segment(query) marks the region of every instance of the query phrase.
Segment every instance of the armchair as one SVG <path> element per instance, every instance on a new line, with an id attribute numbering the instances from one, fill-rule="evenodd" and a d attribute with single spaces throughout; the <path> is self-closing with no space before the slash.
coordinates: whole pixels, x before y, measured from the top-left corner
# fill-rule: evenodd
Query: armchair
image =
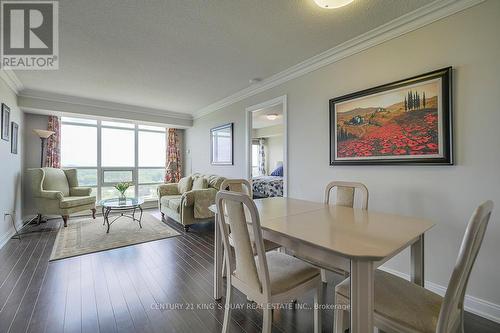
<path id="1" fill-rule="evenodd" d="M 40 221 L 42 215 L 62 215 L 65 228 L 70 214 L 90 209 L 95 220 L 95 206 L 96 200 L 95 196 L 91 196 L 91 188 L 78 186 L 77 169 L 38 168 L 34 169 L 29 169 L 31 176 L 32 193 L 39 220 Z"/>

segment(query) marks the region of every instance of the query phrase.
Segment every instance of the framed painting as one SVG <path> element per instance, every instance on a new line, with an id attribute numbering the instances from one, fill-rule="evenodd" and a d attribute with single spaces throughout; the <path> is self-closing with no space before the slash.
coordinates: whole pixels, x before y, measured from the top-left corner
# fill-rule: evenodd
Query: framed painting
<path id="1" fill-rule="evenodd" d="M 452 68 L 448 67 L 421 75 L 335 98 L 330 100 L 330 165 L 364 165 L 387 164 L 438 164 L 453 165 L 452 132 Z"/>
<path id="2" fill-rule="evenodd" d="M 233 123 L 228 124 L 222 125 L 211 129 L 210 132 L 211 154 L 211 165 L 233 165 Z"/>
<path id="3" fill-rule="evenodd" d="M 14 154 L 18 154 L 18 138 L 19 126 L 17 123 L 13 122 L 11 124 L 11 133 L 12 137 L 11 144 L 11 153 Z"/>
<path id="4" fill-rule="evenodd" d="M 2 103 L 1 106 L 1 138 L 4 140 L 9 141 L 10 135 L 10 109 L 6 104 Z"/>

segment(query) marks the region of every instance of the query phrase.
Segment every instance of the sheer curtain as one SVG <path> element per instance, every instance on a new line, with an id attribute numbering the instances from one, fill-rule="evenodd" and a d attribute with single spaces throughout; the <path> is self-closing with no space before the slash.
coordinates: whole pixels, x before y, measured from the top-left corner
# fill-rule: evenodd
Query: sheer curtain
<path id="1" fill-rule="evenodd" d="M 45 167 L 60 168 L 61 164 L 60 163 L 60 156 L 61 144 L 60 140 L 61 134 L 61 128 L 60 121 L 59 117 L 55 116 L 48 116 L 48 125 L 47 129 L 55 133 L 49 137 L 46 142 L 46 153 L 44 165 Z"/>
<path id="2" fill-rule="evenodd" d="M 266 175 L 266 170 L 265 165 L 266 165 L 265 146 L 265 139 L 261 138 L 259 140 L 259 174 L 262 175 Z"/>
<path id="3" fill-rule="evenodd" d="M 167 131 L 167 153 L 166 164 L 167 169 L 165 175 L 165 183 L 175 183 L 179 181 L 181 177 L 182 173 L 182 161 L 180 149 L 180 143 L 178 135 L 178 130 L 170 127 Z M 170 163 L 174 163 L 175 171 L 169 171 L 168 167 Z"/>

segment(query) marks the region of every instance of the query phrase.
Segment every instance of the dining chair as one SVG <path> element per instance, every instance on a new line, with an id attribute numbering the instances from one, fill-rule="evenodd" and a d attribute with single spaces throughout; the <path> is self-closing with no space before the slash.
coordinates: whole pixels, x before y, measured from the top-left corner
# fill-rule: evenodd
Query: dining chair
<path id="1" fill-rule="evenodd" d="M 444 298 L 418 285 L 404 279 L 380 270 L 375 270 L 374 293 L 374 325 L 379 329 L 385 332 L 411 333 L 420 332 L 434 332 L 438 333 L 463 332 L 464 299 L 469 277 L 483 240 L 493 207 L 493 201 L 486 201 L 475 210 L 467 225 L 456 262 Z M 350 297 L 350 282 L 348 278 L 335 287 L 335 305 L 342 306 L 348 305 Z M 348 321 L 349 313 L 345 310 L 335 310 L 334 329 L 336 333 L 344 332 L 348 327 Z"/>
<path id="2" fill-rule="evenodd" d="M 315 290 L 314 301 L 314 332 L 319 333 L 321 329 L 321 312 L 319 308 L 319 303 L 322 299 L 322 286 L 319 269 L 282 252 L 265 252 L 259 215 L 254 201 L 245 194 L 227 191 L 219 191 L 216 196 L 216 203 L 219 214 L 217 221 L 222 237 L 227 266 L 227 285 L 225 311 L 222 332 L 228 332 L 231 312 L 232 292 L 233 286 L 261 306 L 263 310 L 263 317 L 262 332 L 270 333 L 272 325 L 272 304 L 288 303 L 290 299 L 295 298 L 308 291 Z M 230 246 L 226 223 L 230 226 L 234 241 L 234 260 L 232 259 L 233 251 L 229 251 Z M 250 237 L 245 209 L 250 217 L 249 221 L 253 231 L 253 239 Z M 252 243 L 255 243 L 257 255 L 254 255 Z"/>
<path id="3" fill-rule="evenodd" d="M 331 200 L 331 194 L 334 189 L 336 189 L 336 198 L 334 203 L 335 205 L 353 208 L 355 203 L 355 196 L 356 192 L 359 192 L 361 197 L 359 208 L 366 210 L 368 207 L 368 197 L 369 195 L 367 187 L 363 184 L 358 182 L 333 181 L 328 183 L 325 189 L 324 198 L 324 204 L 330 204 Z M 349 276 L 349 272 L 341 268 L 332 266 L 327 269 L 345 277 Z M 323 283 L 327 283 L 326 269 L 321 268 L 321 278 Z M 314 259 L 301 256 L 300 258 L 312 264 L 315 264 Z"/>
<path id="4" fill-rule="evenodd" d="M 248 195 L 251 199 L 253 194 L 252 185 L 248 180 L 244 179 L 225 179 L 222 183 L 220 189 L 223 190 L 241 193 Z M 264 240 L 264 247 L 266 252 L 277 249 L 281 247 L 280 245 L 268 240 Z M 226 266 L 225 256 L 223 258 L 222 271 L 222 275 L 226 276 L 225 271 L 226 273 L 225 264 Z M 234 242 L 231 233 L 228 229 L 229 238 L 229 242 L 232 247 Z M 251 238 L 253 238 L 252 229 L 253 228 L 249 227 L 249 233 Z M 256 254 L 256 250 L 257 249 L 253 248 L 255 256 Z"/>

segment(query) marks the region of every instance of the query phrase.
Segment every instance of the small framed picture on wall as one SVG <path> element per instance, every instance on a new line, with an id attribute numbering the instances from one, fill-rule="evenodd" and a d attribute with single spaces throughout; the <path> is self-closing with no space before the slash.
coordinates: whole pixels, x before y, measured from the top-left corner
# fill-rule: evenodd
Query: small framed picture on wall
<path id="1" fill-rule="evenodd" d="M 13 122 L 11 124 L 11 133 L 12 137 L 11 144 L 11 153 L 14 154 L 18 154 L 18 138 L 19 126 L 17 123 Z"/>
<path id="2" fill-rule="evenodd" d="M 233 123 L 228 124 L 223 125 L 210 129 L 211 156 L 211 165 L 233 165 Z"/>
<path id="3" fill-rule="evenodd" d="M 1 106 L 1 138 L 4 140 L 9 141 L 10 135 L 10 109 L 6 104 L 2 103 Z"/>

